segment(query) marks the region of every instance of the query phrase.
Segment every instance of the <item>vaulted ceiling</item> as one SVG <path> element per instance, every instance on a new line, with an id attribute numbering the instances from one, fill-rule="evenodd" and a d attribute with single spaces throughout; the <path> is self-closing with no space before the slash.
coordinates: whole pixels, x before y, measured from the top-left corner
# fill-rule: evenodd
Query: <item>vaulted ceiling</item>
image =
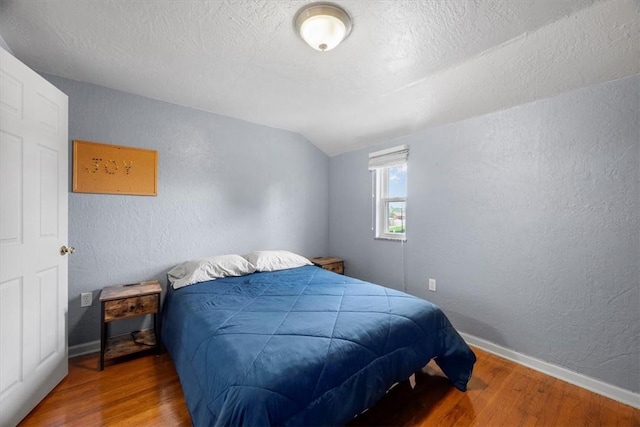
<path id="1" fill-rule="evenodd" d="M 150 1 L 82 1 L 60 0 L 38 1 L 0 0 L 0 34 L 16 56 L 32 69 L 299 133 L 331 156 L 427 128 L 494 111 L 640 72 L 640 3 L 636 0 L 522 0 L 336 0 L 353 18 L 353 31 L 343 43 L 328 53 L 310 49 L 293 31 L 294 14 L 307 2 L 290 0 Z"/>

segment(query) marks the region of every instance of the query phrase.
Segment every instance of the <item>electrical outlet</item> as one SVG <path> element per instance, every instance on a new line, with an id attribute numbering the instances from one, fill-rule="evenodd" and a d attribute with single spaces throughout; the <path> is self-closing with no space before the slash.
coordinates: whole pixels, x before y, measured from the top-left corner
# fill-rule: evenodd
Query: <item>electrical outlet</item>
<path id="1" fill-rule="evenodd" d="M 436 292 L 436 280 L 434 279 L 429 279 L 428 284 L 428 289 L 431 291 Z"/>
<path id="2" fill-rule="evenodd" d="M 92 292 L 88 292 L 86 293 L 81 293 L 80 298 L 81 307 L 87 307 L 92 305 Z"/>

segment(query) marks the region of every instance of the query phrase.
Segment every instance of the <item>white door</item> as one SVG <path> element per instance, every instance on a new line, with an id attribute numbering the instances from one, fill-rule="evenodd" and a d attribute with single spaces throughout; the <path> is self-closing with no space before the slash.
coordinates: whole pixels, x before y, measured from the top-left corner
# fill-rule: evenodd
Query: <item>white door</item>
<path id="1" fill-rule="evenodd" d="M 68 230 L 68 97 L 0 47 L 0 426 L 15 425 L 68 374 L 67 317 L 68 295 L 68 256 L 61 256 L 60 247 L 67 244 Z"/>

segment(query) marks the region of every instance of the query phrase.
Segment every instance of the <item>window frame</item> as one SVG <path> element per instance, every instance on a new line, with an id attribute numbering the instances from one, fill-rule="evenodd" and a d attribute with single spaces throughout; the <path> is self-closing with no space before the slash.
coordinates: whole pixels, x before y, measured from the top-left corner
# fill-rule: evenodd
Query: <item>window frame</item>
<path id="1" fill-rule="evenodd" d="M 389 169 L 399 167 L 405 167 L 405 174 L 407 170 L 407 161 L 401 163 L 375 168 L 375 191 L 374 195 L 375 199 L 375 239 L 399 241 L 406 241 L 406 213 L 407 197 L 388 197 L 389 183 Z M 404 202 L 405 206 L 403 222 L 404 233 L 389 232 L 388 221 L 389 203 Z"/>

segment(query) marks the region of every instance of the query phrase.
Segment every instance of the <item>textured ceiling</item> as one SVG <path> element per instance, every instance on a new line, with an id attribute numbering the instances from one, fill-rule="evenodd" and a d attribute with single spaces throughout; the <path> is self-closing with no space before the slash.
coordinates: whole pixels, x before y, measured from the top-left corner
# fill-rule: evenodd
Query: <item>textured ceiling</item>
<path id="1" fill-rule="evenodd" d="M 640 73 L 640 2 L 636 0 L 520 0 L 336 1 L 352 15 L 354 26 L 349 39 L 332 51 L 321 53 L 310 48 L 294 33 L 292 21 L 298 9 L 308 2 L 279 0 L 174 1 L 0 1 L 0 34 L 17 57 L 36 70 L 287 130 L 298 132 L 331 156 L 430 127 L 502 109 L 577 88 Z"/>

